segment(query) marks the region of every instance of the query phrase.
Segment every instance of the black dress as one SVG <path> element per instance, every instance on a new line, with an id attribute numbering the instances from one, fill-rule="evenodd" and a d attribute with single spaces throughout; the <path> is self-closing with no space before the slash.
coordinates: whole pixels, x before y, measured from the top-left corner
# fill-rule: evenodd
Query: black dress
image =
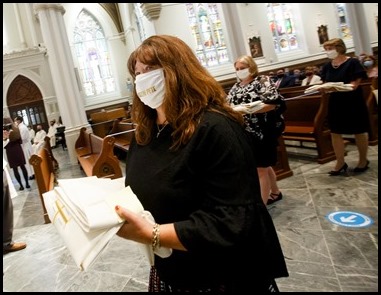
<path id="1" fill-rule="evenodd" d="M 365 99 L 363 98 L 362 89 L 363 88 L 359 87 L 355 90 L 346 92 L 332 92 L 329 97 L 328 104 L 328 123 L 332 133 L 341 134 L 358 134 L 370 131 L 369 115 Z M 322 80 L 325 82 L 343 82 L 347 84 L 359 78 L 366 79 L 367 77 L 366 71 L 357 58 L 349 58 L 337 68 L 334 68 L 330 62 L 325 65 L 322 70 Z"/>
<path id="2" fill-rule="evenodd" d="M 258 176 L 253 153 L 248 141 L 248 135 L 239 124 L 218 113 L 206 112 L 189 143 L 177 152 L 170 151 L 172 129 L 168 124 L 160 133 L 158 137 L 154 134 L 152 141 L 146 146 L 137 145 L 134 139 L 127 155 L 125 182 L 137 196 L 145 209 L 151 212 L 157 223 L 173 223 L 179 239 L 188 251 L 174 250 L 171 256 L 167 258 L 155 257 L 155 266 L 161 280 L 173 286 L 202 288 L 211 284 L 224 284 L 235 290 L 245 291 L 254 290 L 273 278 L 288 276 L 286 265 L 274 225 L 261 197 Z"/>
<path id="3" fill-rule="evenodd" d="M 7 159 L 10 168 L 16 168 L 20 166 L 25 165 L 26 163 L 23 150 L 21 143 L 22 145 L 21 137 L 14 135 L 14 131 L 11 130 L 10 132 L 8 144 L 4 147 L 6 151 Z"/>

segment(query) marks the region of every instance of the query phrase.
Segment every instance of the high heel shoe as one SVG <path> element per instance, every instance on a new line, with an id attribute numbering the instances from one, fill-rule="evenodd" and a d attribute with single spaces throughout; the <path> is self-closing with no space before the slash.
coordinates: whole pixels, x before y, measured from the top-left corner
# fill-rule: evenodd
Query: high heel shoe
<path id="1" fill-rule="evenodd" d="M 345 173 L 347 171 L 348 167 L 347 163 L 343 163 L 345 164 L 338 170 L 331 170 L 328 174 L 331 176 L 336 176 L 340 175 L 343 171 Z"/>
<path id="2" fill-rule="evenodd" d="M 283 196 L 281 192 L 277 193 L 279 194 L 271 193 L 270 194 L 270 195 L 267 201 L 267 204 L 265 205 L 269 205 L 274 203 L 280 200 L 282 200 Z"/>
<path id="3" fill-rule="evenodd" d="M 367 162 L 365 166 L 361 168 L 360 167 L 356 167 L 352 170 L 354 171 L 352 172 L 359 173 L 366 171 L 369 167 L 369 165 L 370 163 L 368 159 Z"/>

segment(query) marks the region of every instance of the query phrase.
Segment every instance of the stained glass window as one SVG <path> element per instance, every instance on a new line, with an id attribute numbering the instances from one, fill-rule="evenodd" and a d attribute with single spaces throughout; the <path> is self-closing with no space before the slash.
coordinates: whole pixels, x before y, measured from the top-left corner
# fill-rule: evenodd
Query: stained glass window
<path id="1" fill-rule="evenodd" d="M 345 3 L 335 3 L 338 18 L 339 26 L 339 33 L 342 39 L 345 40 L 352 39 L 352 35 L 350 27 L 346 17 L 347 13 L 346 12 Z"/>
<path id="2" fill-rule="evenodd" d="M 226 45 L 220 16 L 217 7 L 217 3 L 186 3 L 185 2 L 191 31 L 196 45 L 196 54 L 200 62 L 203 66 L 208 67 L 219 65 L 229 61 L 228 51 Z"/>
<path id="3" fill-rule="evenodd" d="M 86 11 L 84 9 L 79 15 L 76 21 L 74 32 L 74 52 L 78 62 L 79 74 L 82 86 L 87 97 L 99 95 L 116 91 L 115 90 L 115 81 L 111 70 L 110 61 L 110 55 L 104 33 L 102 27 L 94 17 Z"/>
<path id="4" fill-rule="evenodd" d="M 274 46 L 276 52 L 285 52 L 293 50 L 299 48 L 295 25 L 294 23 L 293 14 L 291 6 L 287 3 L 266 3 L 267 9 L 267 16 L 269 23 L 270 29 L 272 33 Z"/>

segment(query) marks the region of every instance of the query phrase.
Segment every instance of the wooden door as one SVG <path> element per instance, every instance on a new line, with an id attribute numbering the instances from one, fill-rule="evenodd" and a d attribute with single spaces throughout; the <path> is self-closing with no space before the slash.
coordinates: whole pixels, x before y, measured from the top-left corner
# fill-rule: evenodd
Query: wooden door
<path id="1" fill-rule="evenodd" d="M 46 112 L 41 92 L 35 83 L 25 76 L 19 75 L 11 83 L 7 93 L 7 103 L 10 115 L 13 120 L 17 116 L 23 117 L 25 125 L 31 125 L 35 131 L 36 129 L 36 125 L 41 124 L 46 133 L 49 127 L 49 123 L 47 119 Z"/>

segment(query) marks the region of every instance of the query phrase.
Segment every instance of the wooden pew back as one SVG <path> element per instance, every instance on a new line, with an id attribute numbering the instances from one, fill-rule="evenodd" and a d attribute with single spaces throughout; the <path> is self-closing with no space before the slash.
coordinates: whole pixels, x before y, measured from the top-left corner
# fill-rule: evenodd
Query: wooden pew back
<path id="1" fill-rule="evenodd" d="M 98 136 L 93 133 L 91 133 L 89 134 L 89 138 L 91 149 L 91 154 L 94 154 L 99 155 L 102 153 L 103 145 L 103 140 L 102 138 Z"/>
<path id="2" fill-rule="evenodd" d="M 109 136 L 113 136 L 115 139 L 115 147 L 123 151 L 127 152 L 129 148 L 131 142 L 134 135 L 135 127 L 134 123 L 132 123 L 130 119 L 123 120 L 115 119 L 114 122 L 112 130 L 110 132 Z"/>
<path id="3" fill-rule="evenodd" d="M 57 174 L 58 164 L 56 165 L 57 162 L 52 153 L 50 143 L 50 138 L 45 136 L 44 142 L 44 146 L 40 150 L 38 154 L 34 154 L 30 157 L 29 162 L 33 167 L 36 181 L 40 197 L 40 200 L 42 204 L 45 223 L 51 223 L 44 203 L 43 194 L 48 191 L 52 190 L 57 183 Z"/>
<path id="4" fill-rule="evenodd" d="M 85 127 L 83 127 L 80 129 L 80 133 L 75 143 L 75 150 L 77 155 L 82 156 L 87 155 L 92 153 L 91 148 L 90 138 L 90 134 L 87 132 Z"/>
<path id="5" fill-rule="evenodd" d="M 110 110 L 105 110 L 103 111 L 90 114 L 91 121 L 92 125 L 93 133 L 103 138 L 104 137 L 109 133 L 113 126 L 114 120 L 120 118 L 118 119 L 126 118 L 126 112 L 124 108 L 118 108 Z"/>
<path id="6" fill-rule="evenodd" d="M 312 127 L 314 123 L 314 119 L 317 114 L 319 110 L 322 97 L 319 95 L 310 96 L 293 99 L 285 99 L 287 108 L 283 115 L 285 119 L 286 123 L 286 129 L 289 129 L 293 126 L 305 126 Z M 287 131 L 290 132 L 290 130 Z"/>
<path id="7" fill-rule="evenodd" d="M 291 98 L 304 94 L 304 91 L 311 86 L 294 86 L 292 87 L 281 88 L 280 87 L 279 92 L 284 98 Z"/>
<path id="8" fill-rule="evenodd" d="M 283 134 L 284 140 L 301 142 L 299 147 L 307 147 L 303 146 L 303 142 L 311 142 L 315 143 L 317 152 L 317 162 L 321 164 L 329 162 L 336 159 L 333 149 L 331 141 L 330 131 L 328 127 L 327 120 L 328 94 L 322 94 L 299 97 L 293 95 L 291 98 L 285 99 L 287 108 L 284 114 L 285 122 L 285 130 Z"/>
<path id="9" fill-rule="evenodd" d="M 366 102 L 368 110 L 370 124 L 369 139 L 369 145 L 374 146 L 374 145 L 378 145 L 378 105 L 373 90 L 376 89 L 375 83 L 376 79 L 371 79 L 373 80 L 368 81 L 365 83 L 360 84 L 362 88 L 363 92 L 363 97 Z"/>
<path id="10" fill-rule="evenodd" d="M 122 177 L 122 173 L 120 165 L 118 158 L 114 155 L 113 150 L 115 141 L 115 137 L 109 136 L 102 138 L 92 133 L 88 133 L 86 128 L 82 127 L 79 137 L 76 142 L 76 147 L 79 147 L 81 142 L 89 145 L 87 146 L 83 146 L 83 149 L 76 148 L 77 156 L 78 161 L 81 167 L 87 176 L 92 176 L 112 178 L 112 179 Z M 82 152 L 84 149 L 90 151 L 89 153 L 84 153 Z M 84 138 L 87 141 L 83 141 Z"/>

